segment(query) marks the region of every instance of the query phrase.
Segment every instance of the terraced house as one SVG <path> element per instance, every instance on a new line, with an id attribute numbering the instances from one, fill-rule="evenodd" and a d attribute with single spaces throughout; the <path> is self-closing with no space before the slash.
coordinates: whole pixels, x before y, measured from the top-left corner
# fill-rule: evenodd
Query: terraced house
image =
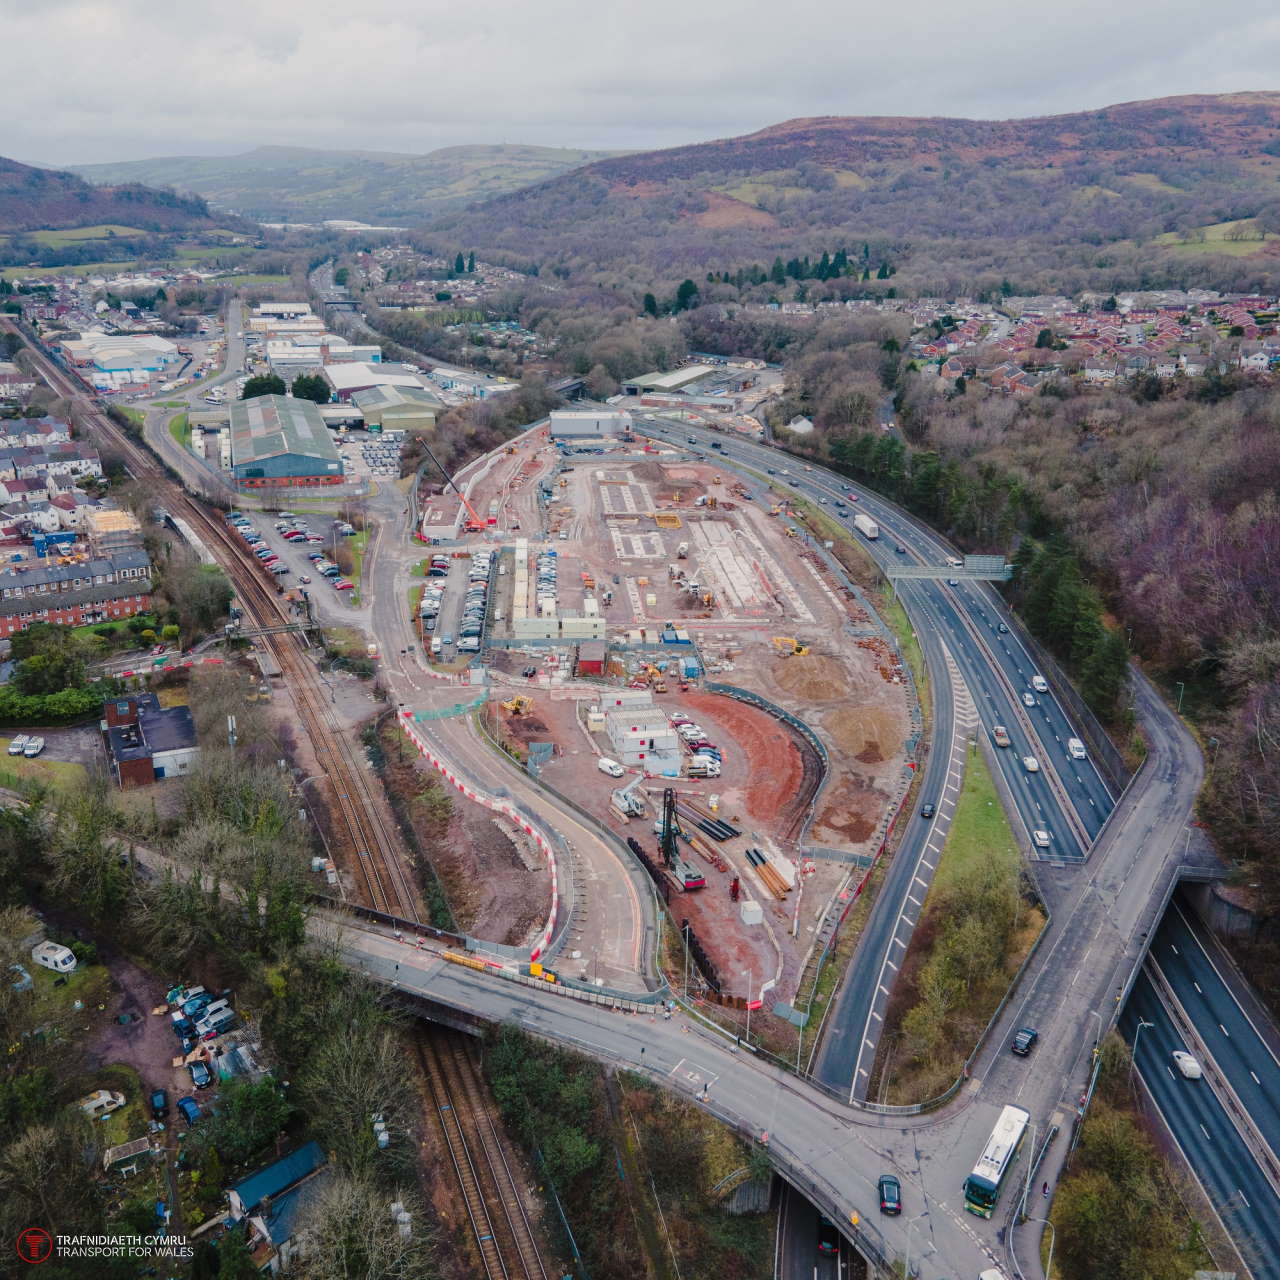
<path id="1" fill-rule="evenodd" d="M 0 636 L 9 636 L 37 622 L 74 626 L 130 617 L 149 608 L 151 584 L 150 561 L 144 550 L 125 550 L 109 556 L 58 563 L 15 566 L 0 572 Z"/>

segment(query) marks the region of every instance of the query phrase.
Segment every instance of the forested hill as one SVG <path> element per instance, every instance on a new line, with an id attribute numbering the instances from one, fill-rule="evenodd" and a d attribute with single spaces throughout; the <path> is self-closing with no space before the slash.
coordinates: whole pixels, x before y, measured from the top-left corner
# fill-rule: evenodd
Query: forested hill
<path id="1" fill-rule="evenodd" d="M 185 197 L 133 183 L 110 187 L 96 187 L 72 173 L 33 167 L 0 157 L 0 233 L 110 225 L 118 225 L 148 231 L 179 231 L 211 228 L 219 224 L 212 219 L 202 198 Z"/>
<path id="2" fill-rule="evenodd" d="M 354 219 L 377 224 L 416 225 L 430 217 L 468 202 L 496 196 L 558 175 L 612 153 L 548 147 L 496 144 L 452 147 L 423 154 L 265 146 L 230 156 L 182 156 L 76 166 L 76 172 L 95 182 L 145 182 L 198 193 L 219 207 L 264 221 L 314 222 L 325 219 Z"/>
<path id="3" fill-rule="evenodd" d="M 993 122 L 938 118 L 838 117 L 794 120 L 741 137 L 608 159 L 451 217 L 445 225 L 470 243 L 579 266 L 638 262 L 658 272 L 734 269 L 752 262 L 876 241 L 897 266 L 939 276 L 938 285 L 984 270 L 1098 267 L 1100 246 L 1116 245 L 1122 259 L 1170 232 L 1194 242 L 1201 227 L 1261 215 L 1265 228 L 1280 231 L 1280 92 L 1169 98 L 1053 117 Z"/>

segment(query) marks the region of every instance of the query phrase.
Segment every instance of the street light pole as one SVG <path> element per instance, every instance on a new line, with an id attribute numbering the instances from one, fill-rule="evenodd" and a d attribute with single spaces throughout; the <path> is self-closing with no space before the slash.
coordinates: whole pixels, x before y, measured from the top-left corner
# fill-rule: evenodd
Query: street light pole
<path id="1" fill-rule="evenodd" d="M 746 1018 L 746 1039 L 748 1046 L 750 1043 L 751 1002 L 751 973 L 749 969 L 745 971 L 745 976 L 747 981 Z"/>
<path id="2" fill-rule="evenodd" d="M 1140 1039 L 1141 1031 L 1146 1028 L 1153 1027 L 1155 1024 L 1140 1018 L 1135 1033 L 1133 1049 L 1131 1056 L 1130 1070 L 1129 1075 L 1129 1084 L 1132 1089 L 1133 1075 L 1136 1064 L 1136 1057 L 1138 1045 Z"/>
<path id="3" fill-rule="evenodd" d="M 1050 1229 L 1051 1235 L 1051 1241 L 1045 1269 L 1046 1280 L 1052 1280 L 1052 1260 L 1054 1248 L 1056 1241 L 1056 1229 L 1053 1223 L 1046 1218 L 1028 1218 L 1027 1222 L 1039 1222 L 1044 1224 Z"/>
<path id="4" fill-rule="evenodd" d="M 1102 1033 L 1102 1021 L 1101 1016 L 1096 1010 L 1090 1010 L 1088 1014 L 1098 1020 L 1098 1028 L 1094 1043 L 1095 1048 L 1099 1047 Z"/>
<path id="5" fill-rule="evenodd" d="M 1185 690 L 1185 682 L 1178 680 L 1177 685 L 1179 691 L 1178 696 L 1177 711 L 1181 715 L 1183 703 L 1183 698 Z"/>

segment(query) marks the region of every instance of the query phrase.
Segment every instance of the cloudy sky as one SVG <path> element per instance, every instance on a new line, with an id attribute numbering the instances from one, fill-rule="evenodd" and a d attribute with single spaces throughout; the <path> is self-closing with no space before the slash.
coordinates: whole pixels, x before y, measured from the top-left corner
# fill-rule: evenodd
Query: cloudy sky
<path id="1" fill-rule="evenodd" d="M 1205 6 L 1202 0 L 1084 0 L 1036 6 L 1004 0 L 918 0 L 914 5 L 876 0 L 652 0 L 623 5 L 607 0 L 237 0 L 185 4 L 164 0 L 0 0 L 0 21 L 9 69 L 18 69 L 22 102 L 6 112 L 0 154 L 34 163 L 55 164 L 233 152 L 263 143 L 421 152 L 459 143 L 516 142 L 603 148 L 648 148 L 738 134 L 792 117 L 835 114 L 944 115 L 992 118 L 1046 114 L 1176 94 L 1280 88 L 1280 13 L 1263 6 Z"/>

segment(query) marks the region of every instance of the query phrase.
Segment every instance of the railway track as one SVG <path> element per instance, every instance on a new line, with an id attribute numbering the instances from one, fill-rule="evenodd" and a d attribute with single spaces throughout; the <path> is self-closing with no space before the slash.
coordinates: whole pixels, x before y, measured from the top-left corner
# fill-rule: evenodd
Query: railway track
<path id="1" fill-rule="evenodd" d="M 524 1204 L 521 1188 L 509 1163 L 494 1119 L 496 1107 L 485 1091 L 470 1052 L 459 1033 L 444 1031 L 416 1032 L 416 1046 L 434 1104 L 436 1118 L 464 1198 L 470 1224 L 488 1280 L 549 1280 Z"/>
<path id="2" fill-rule="evenodd" d="M 295 632 L 260 637 L 287 679 L 304 728 L 332 792 L 333 807 L 341 823 L 332 843 L 345 851 L 373 908 L 412 921 L 420 920 L 418 893 L 402 859 L 399 840 L 376 802 L 364 762 L 330 712 L 317 670 L 306 656 L 306 640 Z M 52 388 L 77 403 L 79 424 L 111 444 L 122 455 L 132 476 L 146 483 L 152 496 L 189 522 L 232 581 L 244 613 L 256 629 L 291 622 L 278 587 L 218 515 L 206 508 L 175 481 L 149 450 L 132 439 L 97 407 L 83 385 L 33 344 L 27 348 Z"/>

